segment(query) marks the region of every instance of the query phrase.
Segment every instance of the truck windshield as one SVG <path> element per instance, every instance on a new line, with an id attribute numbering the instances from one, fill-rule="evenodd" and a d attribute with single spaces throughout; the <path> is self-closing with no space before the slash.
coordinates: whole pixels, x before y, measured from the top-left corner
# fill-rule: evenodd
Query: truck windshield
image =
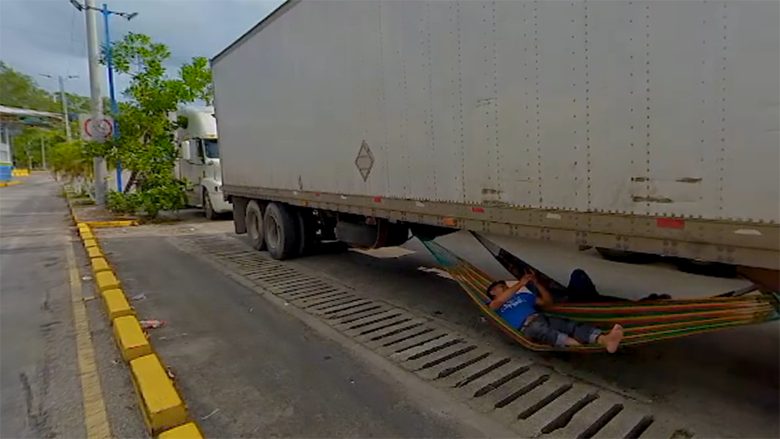
<path id="1" fill-rule="evenodd" d="M 203 139 L 203 147 L 204 153 L 206 158 L 215 159 L 219 159 L 219 152 L 218 143 L 217 139 Z"/>

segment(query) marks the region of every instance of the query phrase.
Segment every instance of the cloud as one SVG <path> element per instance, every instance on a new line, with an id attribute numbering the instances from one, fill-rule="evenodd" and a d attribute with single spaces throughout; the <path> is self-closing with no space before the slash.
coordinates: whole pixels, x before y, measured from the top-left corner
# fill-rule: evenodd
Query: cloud
<path id="1" fill-rule="evenodd" d="M 171 72 L 195 56 L 212 57 L 230 44 L 281 4 L 281 0 L 110 0 L 109 9 L 124 12 L 137 12 L 138 16 L 129 22 L 118 16 L 110 17 L 111 40 L 119 39 L 128 32 L 143 33 L 169 46 L 172 56 L 170 68 Z M 57 90 L 57 81 L 38 76 L 39 74 L 62 75 L 78 75 L 80 78 L 69 80 L 66 85 L 69 92 L 89 96 L 89 83 L 84 12 L 79 12 L 66 0 L 1 0 L 0 5 L 0 59 L 16 69 L 35 78 L 43 88 Z M 102 44 L 104 38 L 102 16 L 99 16 L 99 38 Z M 126 85 L 126 78 L 117 78 L 117 93 Z M 105 74 L 101 77 L 103 94 L 107 95 Z M 103 3 L 97 0 L 98 7 Z"/>

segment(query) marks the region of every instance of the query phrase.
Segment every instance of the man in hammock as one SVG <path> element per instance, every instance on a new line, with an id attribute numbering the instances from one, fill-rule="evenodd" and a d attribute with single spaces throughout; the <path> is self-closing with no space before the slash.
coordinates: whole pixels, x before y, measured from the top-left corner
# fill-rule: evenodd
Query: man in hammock
<path id="1" fill-rule="evenodd" d="M 534 342 L 558 347 L 577 346 L 584 344 L 599 344 L 612 354 L 616 351 L 623 337 L 623 329 L 621 325 L 615 324 L 610 332 L 604 334 L 601 330 L 586 324 L 565 319 L 547 316 L 538 312 L 538 308 L 549 306 L 554 303 L 553 297 L 543 283 L 538 281 L 536 274 L 533 270 L 526 270 L 525 275 L 514 285 L 510 286 L 504 281 L 495 281 L 488 287 L 487 292 L 492 299 L 489 306 L 511 326 L 520 330 L 523 335 Z M 530 291 L 527 287 L 531 283 L 535 284 L 538 295 Z"/>
<path id="2" fill-rule="evenodd" d="M 526 286 L 533 293 L 540 295 L 537 285 L 542 285 L 549 291 L 556 302 L 583 303 L 614 302 L 629 302 L 630 300 L 619 297 L 604 295 L 598 292 L 592 280 L 584 270 L 577 268 L 571 272 L 568 286 L 564 286 L 542 273 L 534 274 L 534 280 Z M 503 249 L 499 249 L 496 259 L 514 276 L 519 276 L 526 271 L 534 272 L 531 266 Z M 667 294 L 654 294 L 641 298 L 640 301 L 653 300 L 667 300 L 672 298 Z"/>

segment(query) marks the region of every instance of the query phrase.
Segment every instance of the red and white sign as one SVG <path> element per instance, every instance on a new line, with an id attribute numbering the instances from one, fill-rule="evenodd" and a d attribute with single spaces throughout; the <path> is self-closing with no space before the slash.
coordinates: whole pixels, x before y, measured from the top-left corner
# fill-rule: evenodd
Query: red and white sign
<path id="1" fill-rule="evenodd" d="M 99 118 L 93 118 L 92 115 L 82 114 L 79 117 L 81 133 L 81 139 L 87 141 L 93 141 L 102 142 L 111 137 L 113 133 L 114 125 L 113 119 L 107 116 L 103 116 Z"/>

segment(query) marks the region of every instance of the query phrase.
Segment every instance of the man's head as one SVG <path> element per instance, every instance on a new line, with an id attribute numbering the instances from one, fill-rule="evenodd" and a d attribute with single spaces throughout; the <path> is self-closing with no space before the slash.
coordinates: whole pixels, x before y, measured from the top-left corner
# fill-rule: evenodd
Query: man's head
<path id="1" fill-rule="evenodd" d="M 508 287 L 505 281 L 500 280 L 492 283 L 488 286 L 487 291 L 488 296 L 494 298 Z"/>

